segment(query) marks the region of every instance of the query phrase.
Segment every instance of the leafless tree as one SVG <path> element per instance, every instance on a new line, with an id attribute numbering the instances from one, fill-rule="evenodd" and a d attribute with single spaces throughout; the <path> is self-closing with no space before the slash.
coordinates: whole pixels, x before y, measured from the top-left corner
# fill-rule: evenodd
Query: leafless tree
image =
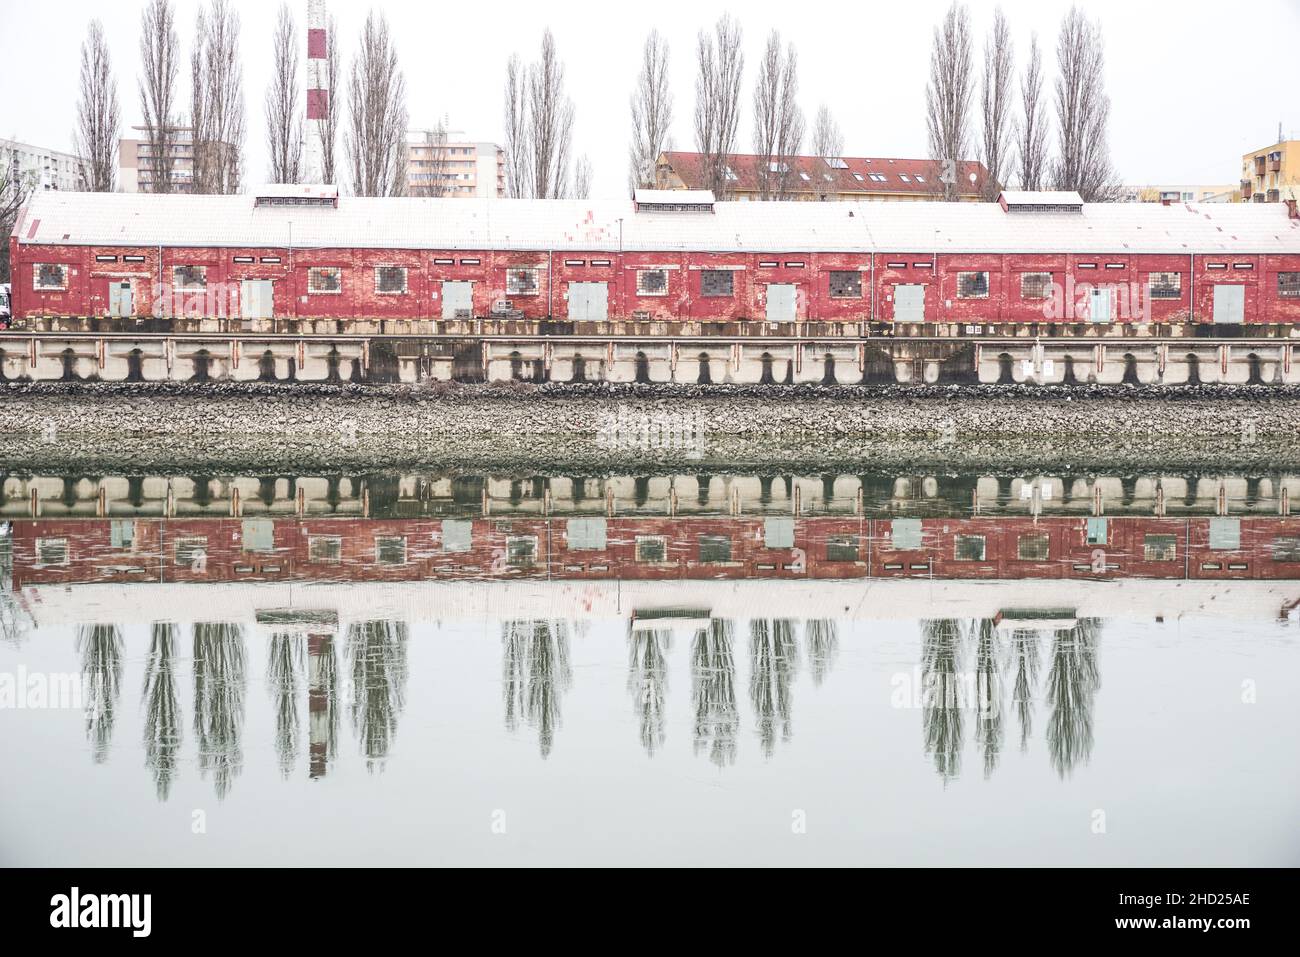
<path id="1" fill-rule="evenodd" d="M 321 170 L 323 183 L 334 185 L 338 182 L 337 155 L 337 146 L 340 123 L 341 83 L 341 70 L 336 19 L 330 15 L 327 28 L 327 43 L 324 73 L 326 97 L 324 115 L 319 124 L 321 143 Z"/>
<path id="2" fill-rule="evenodd" d="M 1107 138 L 1110 102 L 1104 86 L 1104 44 L 1099 23 L 1088 20 L 1079 8 L 1073 7 L 1063 20 L 1057 48 L 1058 66 L 1055 95 L 1058 130 L 1058 155 L 1051 172 L 1055 189 L 1077 190 L 1086 202 L 1112 201 L 1119 195 L 1120 187 L 1111 163 Z"/>
<path id="3" fill-rule="evenodd" d="M 668 74 L 669 50 L 666 42 L 658 30 L 652 30 L 645 43 L 641 68 L 638 74 L 636 88 L 631 98 L 632 136 L 629 179 L 632 188 L 657 186 L 656 168 L 660 154 L 671 147 L 669 130 L 672 122 L 673 99 Z"/>
<path id="4" fill-rule="evenodd" d="M 839 126 L 828 107 L 823 104 L 819 109 L 816 117 L 813 134 L 812 147 L 814 154 L 823 158 L 836 158 L 842 156 L 844 148 L 843 136 Z"/>
<path id="5" fill-rule="evenodd" d="M 1047 169 L 1047 148 L 1048 120 L 1043 99 L 1043 79 L 1041 55 L 1036 34 L 1031 37 L 1029 60 L 1021 80 L 1021 95 L 1022 115 L 1018 131 L 1018 143 L 1019 183 L 1021 189 L 1035 191 L 1042 189 Z"/>
<path id="6" fill-rule="evenodd" d="M 196 39 L 191 58 L 192 90 L 193 163 L 194 191 L 198 193 L 232 194 L 239 192 L 242 175 L 242 156 L 245 132 L 244 98 L 239 47 L 240 21 L 229 0 L 210 0 L 208 7 L 199 11 L 196 26 Z"/>
<path id="7" fill-rule="evenodd" d="M 372 12 L 367 18 L 360 39 L 360 49 L 353 59 L 349 79 L 349 129 L 345 137 L 354 193 L 359 196 L 403 196 L 406 188 L 406 138 L 407 116 L 405 82 L 398 63 L 387 20 L 383 15 Z"/>
<path id="8" fill-rule="evenodd" d="M 508 61 L 505 95 L 505 140 L 507 195 L 512 198 L 523 198 L 529 196 L 531 187 L 528 112 L 526 94 L 526 70 L 515 53 Z"/>
<path id="9" fill-rule="evenodd" d="M 575 163 L 572 192 L 572 198 L 579 199 L 590 199 L 593 171 L 589 157 L 584 153 Z"/>
<path id="10" fill-rule="evenodd" d="M 16 169 L 5 164 L 0 166 L 0 282 L 10 282 L 10 247 L 9 240 L 14 228 L 18 214 L 27 201 L 33 188 L 33 181 L 29 178 L 15 175 Z"/>
<path id="11" fill-rule="evenodd" d="M 440 118 L 431 130 L 424 131 L 422 138 L 408 143 L 408 150 L 413 152 L 409 161 L 418 184 L 410 189 L 412 196 L 442 197 L 450 194 L 451 171 L 447 144 L 448 140 L 447 120 Z"/>
<path id="12" fill-rule="evenodd" d="M 82 46 L 76 146 L 87 191 L 112 193 L 116 184 L 117 141 L 120 133 L 120 112 L 116 83 L 112 75 L 110 57 L 102 26 L 98 20 L 92 20 L 89 26 L 87 37 Z"/>
<path id="13" fill-rule="evenodd" d="M 755 124 L 755 147 L 759 196 L 766 200 L 784 200 L 789 198 L 790 185 L 797 172 L 794 167 L 802 145 L 805 118 L 796 101 L 798 89 L 797 56 L 792 43 L 782 56 L 780 34 L 774 30 L 768 38 L 754 94 Z"/>
<path id="14" fill-rule="evenodd" d="M 980 93 L 982 125 L 982 159 L 987 175 L 984 185 L 984 199 L 990 201 L 996 200 L 1002 188 L 1004 174 L 1010 166 L 1010 156 L 1013 146 L 1013 133 L 1011 128 L 1012 80 L 1014 55 L 1010 29 L 1002 8 L 995 9 L 993 26 L 985 42 L 982 80 Z"/>
<path id="15" fill-rule="evenodd" d="M 727 172 L 736 141 L 740 113 L 739 102 L 744 62 L 741 46 L 742 32 L 740 25 L 728 14 L 718 20 L 712 36 L 702 30 L 698 36 L 696 95 L 694 123 L 697 150 L 703 155 L 705 185 L 720 199 L 725 199 L 730 187 Z"/>
<path id="16" fill-rule="evenodd" d="M 530 167 L 533 179 L 532 195 L 538 198 L 563 198 L 570 194 L 570 157 L 574 119 L 574 107 L 564 88 L 565 67 L 558 57 L 552 32 L 547 28 L 543 36 L 540 60 L 529 68 L 527 87 L 528 126 L 530 133 Z"/>
<path id="17" fill-rule="evenodd" d="M 273 40 L 273 76 L 271 85 L 267 89 L 265 106 L 268 144 L 270 156 L 270 181 L 276 183 L 297 183 L 301 180 L 303 131 L 298 77 L 299 61 L 298 37 L 292 13 L 287 3 L 283 3 L 280 8 Z"/>
<path id="18" fill-rule="evenodd" d="M 973 93 L 972 43 L 969 9 L 954 0 L 940 26 L 935 28 L 930 63 L 930 79 L 926 89 L 927 121 L 930 155 L 937 167 L 935 175 L 945 201 L 956 201 L 959 197 L 958 171 L 969 147 L 968 116 Z"/>
<path id="19" fill-rule="evenodd" d="M 143 71 L 139 81 L 139 93 L 151 174 L 149 187 L 152 192 L 169 193 L 173 191 L 173 170 L 178 133 L 176 115 L 176 85 L 180 55 L 172 0 L 148 0 L 142 15 L 140 50 Z"/>

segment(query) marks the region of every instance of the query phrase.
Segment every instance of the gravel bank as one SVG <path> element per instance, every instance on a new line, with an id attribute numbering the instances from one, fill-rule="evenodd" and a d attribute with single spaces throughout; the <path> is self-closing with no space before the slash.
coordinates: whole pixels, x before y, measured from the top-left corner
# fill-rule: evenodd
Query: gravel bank
<path id="1" fill-rule="evenodd" d="M 1288 469 L 1300 467 L 1300 392 L 1269 387 L 1089 388 L 926 387 L 472 386 L 409 387 L 45 383 L 0 386 L 0 466 L 121 470 L 195 467 L 315 469 L 429 466 L 596 472 L 634 464 L 659 467 L 893 467 L 1022 469 Z"/>

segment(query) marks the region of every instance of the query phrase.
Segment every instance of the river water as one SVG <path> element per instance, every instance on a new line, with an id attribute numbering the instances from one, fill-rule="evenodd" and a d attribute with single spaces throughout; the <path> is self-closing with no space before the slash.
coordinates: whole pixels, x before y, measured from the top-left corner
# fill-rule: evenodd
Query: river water
<path id="1" fill-rule="evenodd" d="M 10 469 L 0 491 L 0 864 L 441 864 L 1294 865 L 1300 862 L 1300 524 L 1288 512 L 1300 479 L 1286 474 L 708 474 L 496 475 L 450 472 L 283 475 L 68 475 Z"/>

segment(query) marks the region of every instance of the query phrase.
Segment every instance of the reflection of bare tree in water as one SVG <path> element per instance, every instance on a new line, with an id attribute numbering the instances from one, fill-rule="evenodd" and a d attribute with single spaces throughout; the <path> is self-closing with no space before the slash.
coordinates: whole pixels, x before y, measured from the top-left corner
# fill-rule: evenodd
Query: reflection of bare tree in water
<path id="1" fill-rule="evenodd" d="M 347 652 L 353 688 L 351 708 L 352 723 L 370 771 L 381 770 L 390 752 L 404 704 L 408 674 L 407 655 L 408 629 L 405 622 L 377 620 L 350 624 L 348 629 Z"/>
<path id="2" fill-rule="evenodd" d="M 171 623 L 153 623 L 151 642 L 145 665 L 142 693 L 142 701 L 145 713 L 143 737 L 147 767 L 153 773 L 158 800 L 167 801 L 177 770 L 178 754 L 182 738 L 182 726 L 176 670 L 178 627 Z"/>
<path id="3" fill-rule="evenodd" d="M 838 641 L 837 622 L 829 619 L 814 619 L 806 622 L 805 633 L 810 673 L 815 686 L 820 686 L 829 674 L 838 654 Z"/>
<path id="4" fill-rule="evenodd" d="M 103 763 L 107 759 L 119 703 L 123 666 L 123 642 L 120 630 L 115 625 L 82 625 L 77 632 L 76 648 L 81 657 L 81 669 L 85 696 L 84 709 L 87 737 L 91 745 L 93 761 Z"/>
<path id="5" fill-rule="evenodd" d="M 1052 764 L 1062 778 L 1068 775 L 1081 763 L 1087 764 L 1093 744 L 1092 711 L 1095 695 L 1100 686 L 1097 656 L 1097 646 L 1100 634 L 1100 621 L 1096 619 L 1080 619 L 1072 629 L 1057 631 L 1053 637 L 1050 668 L 1047 678 L 1046 700 L 1051 710 L 1046 733 L 1047 744 Z"/>
<path id="6" fill-rule="evenodd" d="M 266 682 L 275 715 L 275 746 L 281 772 L 286 779 L 291 776 L 300 746 L 299 699 L 303 667 L 303 650 L 300 636 L 276 632 L 271 636 L 268 646 L 268 657 L 266 671 Z"/>
<path id="7" fill-rule="evenodd" d="M 692 686 L 692 704 L 695 716 L 694 748 L 696 755 L 707 750 L 711 761 L 720 767 L 734 763 L 739 720 L 736 699 L 732 622 L 715 619 L 697 632 L 693 640 L 691 652 Z"/>
<path id="8" fill-rule="evenodd" d="M 556 732 L 561 724 L 561 700 L 572 684 L 567 623 L 560 621 L 515 620 L 503 623 L 503 688 L 507 729 L 516 730 L 521 718 L 538 731 L 540 754 L 545 758 L 552 752 Z"/>
<path id="9" fill-rule="evenodd" d="M 755 711 L 759 737 L 764 755 L 769 757 L 774 753 L 778 726 L 782 740 L 789 741 L 792 731 L 791 715 L 792 697 L 791 683 L 797 671 L 798 651 L 793 622 L 788 619 L 756 620 L 750 622 L 750 652 L 751 656 L 750 699 Z"/>
<path id="10" fill-rule="evenodd" d="M 936 769 L 946 782 L 959 774 L 964 733 L 959 668 L 961 629 L 955 619 L 927 619 L 921 621 L 922 643 L 922 679 L 923 693 L 922 716 L 925 753 L 932 758 Z"/>
<path id="11" fill-rule="evenodd" d="M 246 670 L 244 636 L 241 626 L 230 623 L 196 623 L 193 628 L 195 717 L 194 721 L 198 750 L 198 766 L 204 778 L 211 772 L 217 799 L 224 799 L 242 767 L 241 739 L 245 708 Z"/>
<path id="12" fill-rule="evenodd" d="M 665 703 L 667 687 L 667 653 L 671 645 L 672 632 L 668 630 L 646 630 L 634 629 L 629 637 L 629 659 L 628 688 L 639 716 L 641 742 L 651 757 L 665 741 Z"/>
<path id="13" fill-rule="evenodd" d="M 1034 696 L 1040 669 L 1040 652 L 1037 632 L 1021 629 L 1014 633 L 1012 641 L 1012 652 L 1015 670 L 1013 695 L 1020 731 L 1020 750 L 1025 753 L 1032 730 L 1034 707 Z"/>
<path id="14" fill-rule="evenodd" d="M 339 719 L 338 664 L 333 636 L 327 635 L 309 635 L 307 659 L 310 743 L 309 748 L 309 776 L 313 779 L 324 777 L 337 754 Z"/>
<path id="15" fill-rule="evenodd" d="M 0 586 L 0 642 L 16 648 L 20 647 L 29 635 L 29 622 L 12 593 Z M 5 574 L 0 569 L 0 580 Z M 3 540 L 0 540 L 0 547 L 3 547 Z"/>
<path id="16" fill-rule="evenodd" d="M 1003 717 L 1003 682 L 997 655 L 997 628 L 993 619 L 980 619 L 972 623 L 976 647 L 975 657 L 976 741 L 982 752 L 985 779 L 989 778 L 997 766 L 1004 736 Z"/>

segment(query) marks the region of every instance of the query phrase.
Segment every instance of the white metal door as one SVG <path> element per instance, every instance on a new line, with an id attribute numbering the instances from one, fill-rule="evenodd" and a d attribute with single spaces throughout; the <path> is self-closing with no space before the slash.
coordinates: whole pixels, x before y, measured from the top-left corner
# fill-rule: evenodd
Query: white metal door
<path id="1" fill-rule="evenodd" d="M 1112 322 L 1111 302 L 1111 289 L 1093 288 L 1090 293 L 1090 321 L 1095 322 Z"/>
<path id="2" fill-rule="evenodd" d="M 767 284 L 766 318 L 768 322 L 793 322 L 796 317 L 796 286 L 792 284 Z"/>
<path id="3" fill-rule="evenodd" d="M 109 315 L 116 317 L 126 317 L 134 314 L 133 295 L 131 280 L 110 280 L 109 285 Z"/>
<path id="4" fill-rule="evenodd" d="M 473 283 L 468 281 L 443 281 L 441 286 L 442 302 L 442 320 L 467 319 L 473 318 Z"/>
<path id="5" fill-rule="evenodd" d="M 273 283 L 268 280 L 244 280 L 241 284 L 241 314 L 243 318 L 256 319 L 273 318 Z"/>
<path id="6" fill-rule="evenodd" d="M 925 321 L 924 286 L 919 284 L 906 284 L 894 286 L 894 321 L 899 322 L 912 322 L 919 323 Z"/>
<path id="7" fill-rule="evenodd" d="M 1245 286 L 1237 284 L 1215 284 L 1214 289 L 1213 318 L 1214 323 L 1230 323 L 1239 324 L 1244 322 L 1244 296 Z"/>
<path id="8" fill-rule="evenodd" d="M 606 282 L 570 282 L 568 304 L 570 321 L 594 321 L 603 322 L 607 320 L 608 298 L 608 287 Z"/>

